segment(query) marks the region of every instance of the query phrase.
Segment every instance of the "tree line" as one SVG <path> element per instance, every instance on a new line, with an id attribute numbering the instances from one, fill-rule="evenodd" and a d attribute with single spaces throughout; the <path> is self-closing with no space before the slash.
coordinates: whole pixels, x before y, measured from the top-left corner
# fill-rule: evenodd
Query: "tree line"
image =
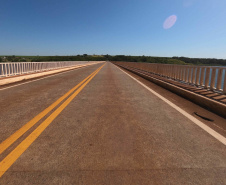
<path id="1" fill-rule="evenodd" d="M 205 58 L 197 58 L 179 57 L 161 57 L 143 56 L 127 56 L 123 55 L 109 56 L 110 55 L 106 56 L 110 61 L 122 61 L 133 62 L 137 62 L 156 63 L 170 64 L 189 65 L 201 65 L 218 66 L 226 66 L 226 59 Z"/>
<path id="2" fill-rule="evenodd" d="M 199 58 L 177 57 L 163 57 L 144 56 L 139 56 L 117 55 L 92 55 L 82 54 L 84 55 L 68 56 L 14 56 L 16 55 L 0 57 L 0 62 L 35 62 L 56 61 L 118 61 L 135 62 L 156 63 L 169 64 L 190 65 L 200 65 L 221 66 L 226 66 L 226 59 L 203 58 Z"/>

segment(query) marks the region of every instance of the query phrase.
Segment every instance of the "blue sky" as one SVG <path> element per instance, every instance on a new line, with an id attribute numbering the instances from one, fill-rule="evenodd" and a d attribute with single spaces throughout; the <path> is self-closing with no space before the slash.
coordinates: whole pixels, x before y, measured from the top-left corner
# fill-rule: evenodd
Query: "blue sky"
<path id="1" fill-rule="evenodd" d="M 130 55 L 163 56 L 179 56 L 192 57 L 215 58 L 226 58 L 226 0 L 9 0 L 8 0 L 0 0 L 1 9 L 0 14 L 0 55 L 63 55 L 92 54 L 108 54 L 115 55 L 119 54 Z M 167 29 L 162 28 L 164 21 L 171 15 L 177 16 L 177 21 L 171 28 Z"/>

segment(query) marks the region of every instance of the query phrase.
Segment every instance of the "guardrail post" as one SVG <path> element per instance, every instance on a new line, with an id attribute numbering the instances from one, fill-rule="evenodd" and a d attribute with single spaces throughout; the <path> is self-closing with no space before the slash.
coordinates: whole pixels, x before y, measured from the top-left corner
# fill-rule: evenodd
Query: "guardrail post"
<path id="1" fill-rule="evenodd" d="M 212 69 L 211 80 L 210 84 L 211 82 L 210 86 L 210 89 L 213 90 L 215 89 L 215 85 L 216 73 L 216 68 L 214 68 Z"/>
<path id="2" fill-rule="evenodd" d="M 1 76 L 5 75 L 4 74 L 3 68 L 3 64 L 1 64 Z"/>
<path id="3" fill-rule="evenodd" d="M 226 69 L 223 71 L 225 71 L 224 76 L 224 80 L 223 89 L 223 93 L 226 94 Z"/>
<path id="4" fill-rule="evenodd" d="M 223 69 L 219 69 L 218 71 L 217 84 L 216 89 L 219 90 L 221 89 L 222 83 Z"/>
<path id="5" fill-rule="evenodd" d="M 188 80 L 188 77 L 189 67 L 186 67 L 185 70 L 185 80 L 184 80 L 187 84 Z"/>
<path id="6" fill-rule="evenodd" d="M 208 88 L 209 87 L 210 77 L 209 79 L 210 75 L 210 69 L 208 66 L 206 70 L 205 81 L 205 88 Z"/>
<path id="7" fill-rule="evenodd" d="M 196 78 L 197 68 L 195 67 L 193 67 L 192 81 L 192 84 L 195 84 L 196 79 L 194 78 Z"/>
<path id="8" fill-rule="evenodd" d="M 178 80 L 179 76 L 179 66 L 176 66 L 175 64 L 175 79 Z"/>
<path id="9" fill-rule="evenodd" d="M 195 85 L 199 85 L 200 83 L 199 84 L 200 74 L 200 67 L 197 67 L 196 78 Z"/>
<path id="10" fill-rule="evenodd" d="M 8 66 L 9 69 L 8 74 L 8 77 L 10 75 L 12 71 L 11 70 L 11 64 L 8 64 L 9 68 Z"/>
<path id="11" fill-rule="evenodd" d="M 191 83 L 192 73 L 192 67 L 189 67 L 189 73 L 188 82 Z"/>
<path id="12" fill-rule="evenodd" d="M 179 66 L 179 73 L 178 80 L 180 80 L 181 82 L 182 78 L 182 66 Z"/>
<path id="13" fill-rule="evenodd" d="M 202 86 L 204 86 L 204 82 L 205 68 L 203 67 L 202 66 L 201 71 L 200 84 Z"/>

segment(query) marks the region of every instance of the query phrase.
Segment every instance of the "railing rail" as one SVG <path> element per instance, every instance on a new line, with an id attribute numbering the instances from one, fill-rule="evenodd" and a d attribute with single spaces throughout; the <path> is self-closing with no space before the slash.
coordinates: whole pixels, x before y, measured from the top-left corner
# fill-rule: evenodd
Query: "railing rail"
<path id="1" fill-rule="evenodd" d="M 147 63 L 125 62 L 115 62 L 122 65 L 131 67 L 143 70 L 152 73 L 165 77 L 182 82 L 182 83 L 186 83 L 200 87 L 221 92 L 225 93 L 226 95 L 226 67 L 216 66 L 218 67 L 208 66 L 201 66 L 185 65 L 163 64 Z"/>
<path id="2" fill-rule="evenodd" d="M 29 73 L 38 72 L 56 69 L 68 67 L 70 67 L 87 63 L 91 63 L 90 64 L 98 61 L 91 61 L 93 62 L 85 61 L 65 61 L 63 62 L 20 62 L 4 63 L 0 63 L 0 78 L 2 77 L 6 77 L 11 76 L 24 74 Z"/>

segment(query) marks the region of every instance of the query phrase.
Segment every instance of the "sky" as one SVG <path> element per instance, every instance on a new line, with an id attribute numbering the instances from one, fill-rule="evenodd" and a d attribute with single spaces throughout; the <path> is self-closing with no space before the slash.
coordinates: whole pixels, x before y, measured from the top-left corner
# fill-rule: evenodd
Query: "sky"
<path id="1" fill-rule="evenodd" d="M 63 55 L 94 54 L 99 55 L 103 54 L 116 55 L 138 55 L 167 57 L 180 56 L 196 58 L 221 58 L 226 59 L 226 0 L 0 0 L 0 55 Z"/>

